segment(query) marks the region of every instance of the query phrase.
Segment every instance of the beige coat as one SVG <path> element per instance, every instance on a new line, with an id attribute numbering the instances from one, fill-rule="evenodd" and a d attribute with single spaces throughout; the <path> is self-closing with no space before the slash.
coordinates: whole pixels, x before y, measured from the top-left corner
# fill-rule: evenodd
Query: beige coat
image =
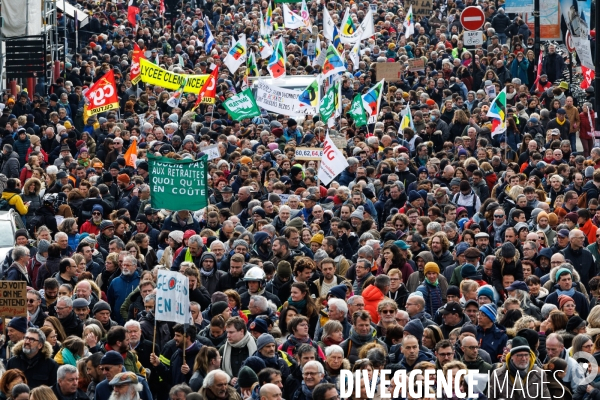
<path id="1" fill-rule="evenodd" d="M 535 366 L 535 357 L 532 352 L 530 364 L 531 368 L 529 373 L 524 380 L 516 379 L 509 375 L 507 365 L 510 355 L 507 356 L 505 364 L 498 369 L 494 370 L 490 376 L 491 381 L 488 385 L 488 391 L 487 395 L 489 400 L 504 399 L 509 399 L 530 400 L 545 398 L 550 399 L 550 394 L 547 385 L 542 383 L 546 382 L 544 372 L 541 368 Z"/>

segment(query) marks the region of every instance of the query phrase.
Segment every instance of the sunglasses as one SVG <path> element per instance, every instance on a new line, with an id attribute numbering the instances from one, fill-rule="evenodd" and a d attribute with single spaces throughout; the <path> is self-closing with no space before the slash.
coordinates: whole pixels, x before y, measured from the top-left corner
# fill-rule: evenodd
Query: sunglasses
<path id="1" fill-rule="evenodd" d="M 505 216 L 503 215 L 494 215 L 494 218 L 502 218 Z"/>

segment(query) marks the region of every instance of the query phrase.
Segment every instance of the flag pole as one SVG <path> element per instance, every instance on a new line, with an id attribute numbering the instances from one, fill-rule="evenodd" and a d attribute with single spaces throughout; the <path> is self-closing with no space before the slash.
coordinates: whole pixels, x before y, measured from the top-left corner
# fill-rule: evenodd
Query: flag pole
<path id="1" fill-rule="evenodd" d="M 157 325 L 157 319 L 155 315 L 155 318 L 153 332 L 152 350 L 152 354 L 156 353 L 155 352 L 156 337 Z"/>

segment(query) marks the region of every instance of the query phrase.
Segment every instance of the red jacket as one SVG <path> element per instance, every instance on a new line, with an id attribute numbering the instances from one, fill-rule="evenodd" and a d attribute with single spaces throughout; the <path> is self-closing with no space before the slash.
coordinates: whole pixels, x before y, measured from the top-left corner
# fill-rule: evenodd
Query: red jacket
<path id="1" fill-rule="evenodd" d="M 365 302 L 365 311 L 368 311 L 370 313 L 373 323 L 377 324 L 379 321 L 379 316 L 377 310 L 378 305 L 385 297 L 381 290 L 374 285 L 370 285 L 362 292 L 362 296 Z"/>
<path id="2" fill-rule="evenodd" d="M 587 236 L 588 242 L 588 243 L 592 244 L 595 243 L 596 239 L 596 232 L 598 228 L 593 224 L 591 219 L 584 224 L 584 225 L 579 227 L 580 230 Z"/>
<path id="3" fill-rule="evenodd" d="M 85 233 L 99 235 L 100 232 L 99 225 L 95 225 L 91 220 L 87 220 L 81 227 L 80 229 L 80 233 Z"/>
<path id="4" fill-rule="evenodd" d="M 580 138 L 583 139 L 592 139 L 594 138 L 593 134 L 594 130 L 590 123 L 590 119 L 588 115 L 588 113 L 581 112 L 580 115 Z M 594 117 L 592 112 L 591 117 L 592 115 L 592 122 Z"/>

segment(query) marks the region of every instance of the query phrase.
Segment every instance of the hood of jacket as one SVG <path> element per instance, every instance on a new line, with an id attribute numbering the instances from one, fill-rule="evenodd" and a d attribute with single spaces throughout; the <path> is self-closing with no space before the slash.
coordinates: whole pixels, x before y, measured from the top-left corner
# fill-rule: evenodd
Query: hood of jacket
<path id="1" fill-rule="evenodd" d="M 553 286 L 556 282 L 556 276 L 555 278 L 556 272 L 565 264 L 561 264 L 563 265 L 551 268 L 549 275 L 549 279 L 553 284 Z M 573 277 L 573 283 L 581 282 L 580 281 L 580 276 L 576 270 L 571 267 L 566 266 L 567 269 L 571 270 Z M 565 263 L 569 265 L 571 264 Z"/>
<path id="2" fill-rule="evenodd" d="M 34 195 L 39 196 L 41 189 L 42 185 L 40 180 L 36 178 L 29 178 L 25 183 L 23 187 L 26 189 L 32 184 L 35 185 L 35 190 L 33 194 L 36 194 Z M 32 194 L 27 194 L 30 195 Z"/>
<path id="3" fill-rule="evenodd" d="M 361 294 L 365 301 L 374 302 L 377 304 L 385 297 L 381 290 L 374 285 L 369 285 Z"/>
<path id="4" fill-rule="evenodd" d="M 203 261 L 209 258 L 213 260 L 215 266 L 215 268 L 217 264 L 217 260 L 215 254 L 211 252 L 205 251 L 201 256 L 200 261 L 201 265 Z"/>
<path id="5" fill-rule="evenodd" d="M 423 251 L 419 253 L 416 258 L 422 258 L 426 265 L 429 262 L 433 262 L 434 258 L 432 253 L 429 251 Z"/>
<path id="6" fill-rule="evenodd" d="M 49 342 L 46 341 L 39 353 L 43 356 L 44 359 L 48 359 L 52 358 L 53 351 L 52 346 Z M 24 342 L 23 339 L 15 344 L 12 350 L 12 351 L 15 356 L 19 356 L 23 354 L 22 350 Z"/>

